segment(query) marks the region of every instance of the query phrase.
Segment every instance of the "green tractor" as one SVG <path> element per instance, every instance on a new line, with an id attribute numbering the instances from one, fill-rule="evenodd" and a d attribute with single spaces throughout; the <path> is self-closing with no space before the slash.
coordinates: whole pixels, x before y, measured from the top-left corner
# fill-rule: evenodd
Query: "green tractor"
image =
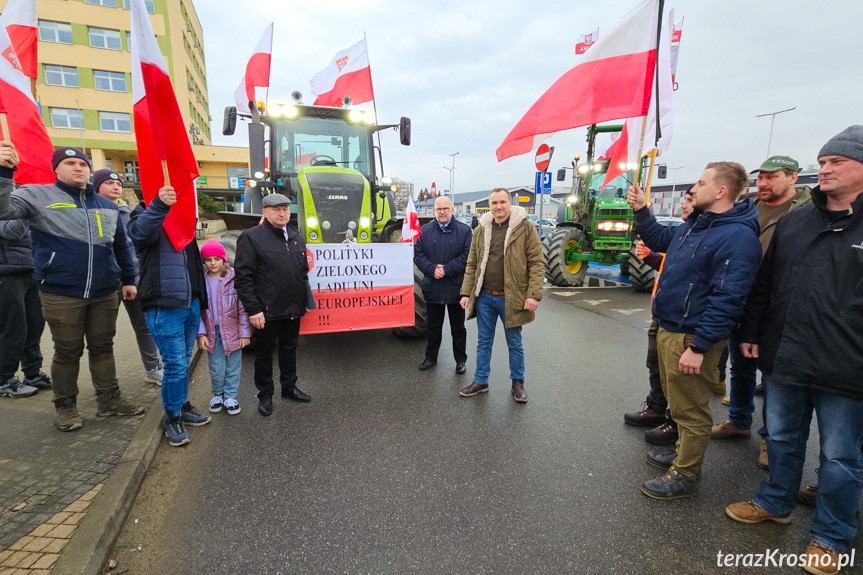
<path id="1" fill-rule="evenodd" d="M 374 144 L 373 135 L 381 130 L 398 128 L 401 145 L 411 145 L 411 119 L 403 117 L 398 125 L 378 125 L 373 111 L 346 107 L 302 106 L 300 93 L 293 92 L 294 103 L 283 105 L 275 104 L 251 110 L 249 127 L 250 172 L 254 177 L 245 183 L 243 213 L 219 212 L 229 230 L 221 237 L 231 260 L 236 247 L 236 239 L 242 231 L 259 223 L 261 216 L 261 201 L 266 194 L 276 192 L 291 198 L 291 223 L 303 234 L 307 244 L 354 242 L 361 243 L 384 242 L 401 242 L 403 219 L 397 216 L 394 193 L 397 189 L 389 178 L 384 177 L 380 146 Z M 398 335 L 412 336 L 424 333 L 427 323 L 426 309 L 420 288 L 422 277 L 415 268 L 415 326 L 395 329 Z M 235 106 L 225 109 L 223 135 L 234 135 L 239 114 Z"/>
<path id="2" fill-rule="evenodd" d="M 621 274 L 628 275 L 632 286 L 639 291 L 651 291 L 655 280 L 655 272 L 634 254 L 634 216 L 626 201 L 628 188 L 636 174 L 636 170 L 632 169 L 619 176 L 600 190 L 609 162 L 593 160 L 596 135 L 621 131 L 622 125 L 598 125 L 588 127 L 588 148 L 586 162 L 579 167 L 574 166 L 572 192 L 566 203 L 559 206 L 557 227 L 543 239 L 547 279 L 553 286 L 578 287 L 583 285 L 590 261 L 605 265 L 619 265 Z"/>

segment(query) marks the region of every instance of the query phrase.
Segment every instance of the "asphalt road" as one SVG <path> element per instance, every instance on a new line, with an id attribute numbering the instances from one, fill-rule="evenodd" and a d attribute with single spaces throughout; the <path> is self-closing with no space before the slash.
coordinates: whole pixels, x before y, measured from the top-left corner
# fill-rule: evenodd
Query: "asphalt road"
<path id="1" fill-rule="evenodd" d="M 798 508 L 791 525 L 739 525 L 724 515 L 726 504 L 751 498 L 765 473 L 756 466 L 759 439 L 714 441 L 708 451 L 698 497 L 662 503 L 643 496 L 638 487 L 661 472 L 643 462 L 648 449 L 642 430 L 624 425 L 623 412 L 637 410 L 648 391 L 645 356 L 650 297 L 625 287 L 608 289 L 547 289 L 535 322 L 525 328 L 527 405 L 511 400 L 503 331 L 496 339 L 490 392 L 474 398 L 459 398 L 458 389 L 471 382 L 472 358 L 465 376 L 456 376 L 447 334 L 436 370 L 419 373 L 425 341 L 400 340 L 383 331 L 336 334 L 300 338 L 300 387 L 313 397 L 308 405 L 276 399 L 274 415 L 266 419 L 256 413 L 251 356 L 245 356 L 240 395 L 243 412 L 234 418 L 220 412 L 210 426 L 190 430 L 192 444 L 182 449 L 162 448 L 115 549 L 119 573 L 237 574 L 340 573 L 717 573 L 737 570 L 717 567 L 717 553 L 802 553 L 808 543 L 809 508 Z M 206 362 L 199 364 L 191 397 L 204 408 L 210 396 Z M 815 482 L 817 432 L 814 425 L 804 481 Z M 711 402 L 716 423 L 728 414 L 718 395 Z M 476 322 L 468 322 L 470 356 L 476 348 Z M 788 567 L 758 570 L 779 573 L 801 573 Z M 760 426 L 760 398 L 755 423 Z M 842 572 L 863 573 L 860 567 Z"/>

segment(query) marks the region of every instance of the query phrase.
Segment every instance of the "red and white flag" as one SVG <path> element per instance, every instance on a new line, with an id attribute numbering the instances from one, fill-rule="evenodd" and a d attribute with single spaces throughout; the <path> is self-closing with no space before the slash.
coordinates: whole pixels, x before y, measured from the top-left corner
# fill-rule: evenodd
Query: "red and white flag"
<path id="1" fill-rule="evenodd" d="M 555 132 L 610 120 L 632 117 L 646 113 L 649 104 L 656 63 L 657 30 L 659 17 L 659 0 L 642 0 L 633 10 L 617 23 L 580 58 L 580 62 L 556 81 L 527 112 L 507 136 L 497 150 L 497 161 L 532 151 L 536 146 Z"/>
<path id="2" fill-rule="evenodd" d="M 255 47 L 254 51 L 246 66 L 244 79 L 233 95 L 239 112 L 250 113 L 249 102 L 255 102 L 255 87 L 269 87 L 273 33 L 273 22 L 267 28 Z"/>
<path id="3" fill-rule="evenodd" d="M 366 41 L 365 38 L 356 44 L 336 54 L 328 66 L 316 74 L 310 81 L 312 94 L 317 97 L 313 105 L 337 107 L 342 105 L 342 99 L 346 96 L 350 96 L 354 105 L 370 101 L 374 99 Z"/>
<path id="4" fill-rule="evenodd" d="M 37 75 L 37 21 L 36 0 L 9 0 L 0 18 L 0 27 L 5 28 L 20 62 L 23 73 L 30 78 L 36 79 Z"/>
<path id="5" fill-rule="evenodd" d="M 683 17 L 679 22 L 674 23 L 674 27 L 671 38 L 671 65 L 672 83 L 676 82 L 675 81 L 677 70 L 678 53 L 682 36 Z"/>
<path id="6" fill-rule="evenodd" d="M 51 159 L 54 149 L 31 91 L 31 84 L 24 72 L 20 61 L 5 28 L 0 25 L 0 113 L 5 114 L 10 133 L 0 133 L 0 139 L 13 142 L 19 155 L 19 163 L 13 178 L 20 184 L 49 184 L 54 182 L 56 178 L 51 165 Z"/>
<path id="7" fill-rule="evenodd" d="M 612 132 L 607 135 L 604 141 L 595 147 L 594 155 L 596 160 L 606 160 L 610 157 L 609 153 L 615 142 L 617 142 L 621 134 L 620 132 Z"/>
<path id="8" fill-rule="evenodd" d="M 175 249 L 180 250 L 194 239 L 197 214 L 196 196 L 193 181 L 198 175 L 197 164 L 164 59 L 152 29 L 144 0 L 131 0 L 132 86 L 134 120 L 141 185 L 145 202 L 149 204 L 163 185 L 167 185 L 163 173 L 163 161 L 167 164 L 170 182 L 177 195 L 177 202 L 172 206 L 163 226 Z"/>
<path id="9" fill-rule="evenodd" d="M 575 49 L 575 54 L 579 55 L 584 53 L 598 40 L 598 36 L 599 28 L 591 32 L 580 36 L 576 44 Z"/>
<path id="10" fill-rule="evenodd" d="M 421 228 L 417 211 L 412 196 L 410 194 L 407 206 L 405 210 L 404 220 L 402 228 L 402 242 L 413 242 L 421 235 Z"/>

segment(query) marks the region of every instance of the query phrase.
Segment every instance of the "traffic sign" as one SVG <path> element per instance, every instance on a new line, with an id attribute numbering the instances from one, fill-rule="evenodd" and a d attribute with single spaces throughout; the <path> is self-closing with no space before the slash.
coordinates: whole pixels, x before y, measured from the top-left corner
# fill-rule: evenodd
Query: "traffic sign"
<path id="1" fill-rule="evenodd" d="M 537 170 L 544 173 L 548 168 L 553 152 L 553 148 L 551 148 L 546 144 L 542 143 L 537 150 L 535 160 Z"/>
<path id="2" fill-rule="evenodd" d="M 537 172 L 535 182 L 535 193 L 539 195 L 540 194 L 550 194 L 552 181 L 551 174 L 547 172 Z"/>

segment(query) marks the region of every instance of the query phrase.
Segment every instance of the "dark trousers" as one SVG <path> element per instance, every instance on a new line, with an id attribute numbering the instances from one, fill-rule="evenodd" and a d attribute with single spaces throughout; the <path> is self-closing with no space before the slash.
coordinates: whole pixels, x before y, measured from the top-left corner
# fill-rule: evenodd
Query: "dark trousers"
<path id="1" fill-rule="evenodd" d="M 296 354 L 300 325 L 300 318 L 288 319 L 266 320 L 264 329 L 257 331 L 256 337 L 257 343 L 254 370 L 254 380 L 258 393 L 258 398 L 271 397 L 274 392 L 273 369 L 273 356 L 278 342 L 278 358 L 280 374 L 280 385 L 283 390 L 295 387 L 297 382 L 296 363 Z"/>
<path id="2" fill-rule="evenodd" d="M 0 386 L 17 373 L 19 363 L 25 377 L 34 378 L 41 368 L 43 359 L 40 349 L 40 342 L 45 323 L 42 316 L 41 305 L 35 281 L 31 273 L 23 273 L 0 276 Z"/>
<path id="3" fill-rule="evenodd" d="M 450 330 L 453 341 L 453 352 L 456 363 L 464 363 L 467 359 L 466 349 L 467 333 L 465 326 L 465 311 L 458 303 L 452 304 L 443 304 L 427 303 L 428 325 L 428 340 L 425 358 L 436 362 L 442 339 L 442 334 L 445 312 L 449 315 Z"/>

